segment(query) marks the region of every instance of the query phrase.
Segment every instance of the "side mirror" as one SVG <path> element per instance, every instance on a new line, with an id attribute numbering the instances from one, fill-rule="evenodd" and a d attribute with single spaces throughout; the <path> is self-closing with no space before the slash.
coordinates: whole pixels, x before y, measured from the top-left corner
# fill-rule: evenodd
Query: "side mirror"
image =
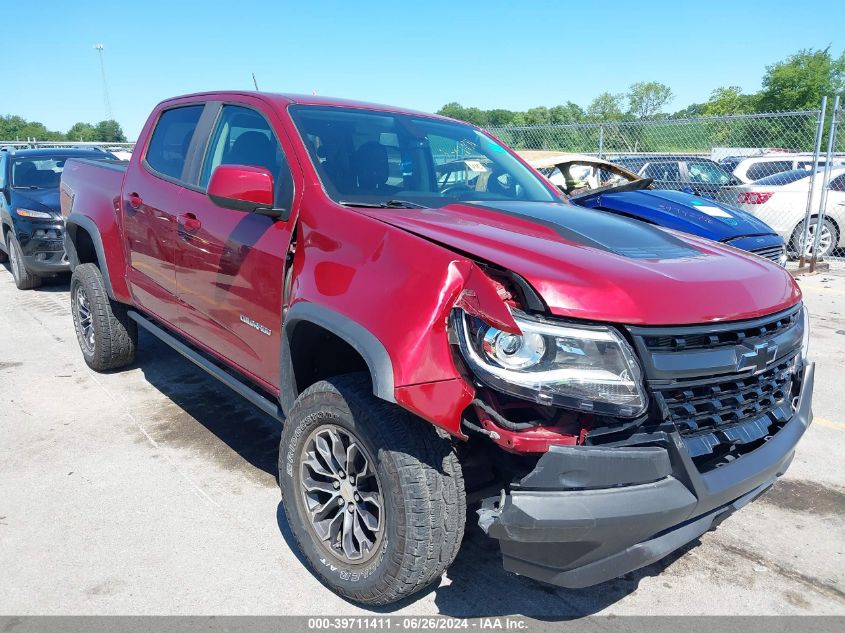
<path id="1" fill-rule="evenodd" d="M 269 170 L 263 167 L 240 165 L 220 165 L 214 171 L 208 184 L 207 193 L 212 202 L 221 207 L 246 212 L 256 212 L 264 215 L 277 216 L 281 215 L 280 211 L 274 209 L 274 186 L 273 177 Z"/>

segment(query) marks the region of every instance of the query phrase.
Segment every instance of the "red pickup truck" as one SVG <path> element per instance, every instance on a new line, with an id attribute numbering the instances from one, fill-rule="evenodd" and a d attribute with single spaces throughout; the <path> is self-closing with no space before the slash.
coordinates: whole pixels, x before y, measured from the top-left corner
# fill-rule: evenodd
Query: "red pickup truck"
<path id="1" fill-rule="evenodd" d="M 785 270 L 753 254 L 611 214 L 575 207 L 509 149 L 479 128 L 445 118 L 388 107 L 323 98 L 219 91 L 169 99 L 154 109 L 127 165 L 69 160 L 60 182 L 74 321 L 84 359 L 95 370 L 110 370 L 133 362 L 139 325 L 284 423 L 279 456 L 279 482 L 290 527 L 310 567 L 336 592 L 364 604 L 387 604 L 412 594 L 439 578 L 458 552 L 464 529 L 468 496 L 479 501 L 478 524 L 500 543 L 505 569 L 568 588 L 596 584 L 651 563 L 701 535 L 770 486 L 791 462 L 796 444 L 810 422 L 814 365 L 807 360 L 809 326 L 799 289 Z"/>

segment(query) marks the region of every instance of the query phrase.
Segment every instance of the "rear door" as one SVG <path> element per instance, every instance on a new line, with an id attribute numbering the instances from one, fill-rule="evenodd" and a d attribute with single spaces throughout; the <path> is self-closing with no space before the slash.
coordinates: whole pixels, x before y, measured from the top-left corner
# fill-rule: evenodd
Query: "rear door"
<path id="1" fill-rule="evenodd" d="M 187 334 L 214 352 L 234 363 L 269 391 L 276 392 L 279 381 L 283 276 L 295 215 L 293 211 L 301 188 L 293 185 L 302 178 L 298 165 L 287 160 L 293 153 L 288 140 L 263 112 L 261 102 L 243 96 L 244 102 L 219 104 L 203 158 L 197 165 L 197 186 L 181 199 L 181 215 L 177 218 L 177 292 L 181 303 L 180 326 Z M 265 167 L 274 175 L 275 206 L 289 211 L 290 220 L 284 221 L 253 213 L 222 208 L 214 204 L 204 193 L 211 175 L 220 164 L 236 164 Z"/>
<path id="2" fill-rule="evenodd" d="M 182 207 L 192 144 L 205 107 L 204 103 L 195 103 L 161 110 L 139 163 L 133 163 L 127 171 L 122 194 L 124 233 L 129 264 L 128 279 L 135 301 L 146 310 L 168 323 L 174 324 L 178 316 L 175 267 L 176 215 Z"/>

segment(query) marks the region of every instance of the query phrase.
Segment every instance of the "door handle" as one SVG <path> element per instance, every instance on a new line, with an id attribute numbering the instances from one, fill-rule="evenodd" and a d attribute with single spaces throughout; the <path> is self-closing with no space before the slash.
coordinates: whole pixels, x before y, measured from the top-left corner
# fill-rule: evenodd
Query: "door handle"
<path id="1" fill-rule="evenodd" d="M 177 223 L 186 231 L 195 231 L 201 228 L 202 224 L 200 220 L 192 213 L 185 213 L 177 216 Z"/>
<path id="2" fill-rule="evenodd" d="M 141 196 L 135 192 L 131 192 L 128 197 L 128 201 L 131 208 L 138 210 L 141 206 L 143 202 Z"/>

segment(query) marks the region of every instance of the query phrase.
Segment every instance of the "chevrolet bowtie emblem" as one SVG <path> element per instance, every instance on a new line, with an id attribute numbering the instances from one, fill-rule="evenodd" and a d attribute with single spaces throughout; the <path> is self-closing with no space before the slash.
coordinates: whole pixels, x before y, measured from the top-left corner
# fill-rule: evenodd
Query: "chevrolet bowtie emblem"
<path id="1" fill-rule="evenodd" d="M 738 353 L 737 366 L 737 371 L 739 372 L 751 369 L 753 373 L 757 373 L 765 369 L 769 363 L 773 361 L 777 355 L 778 345 L 772 342 L 757 344 L 752 348 L 745 346 L 749 351 L 742 353 Z"/>

